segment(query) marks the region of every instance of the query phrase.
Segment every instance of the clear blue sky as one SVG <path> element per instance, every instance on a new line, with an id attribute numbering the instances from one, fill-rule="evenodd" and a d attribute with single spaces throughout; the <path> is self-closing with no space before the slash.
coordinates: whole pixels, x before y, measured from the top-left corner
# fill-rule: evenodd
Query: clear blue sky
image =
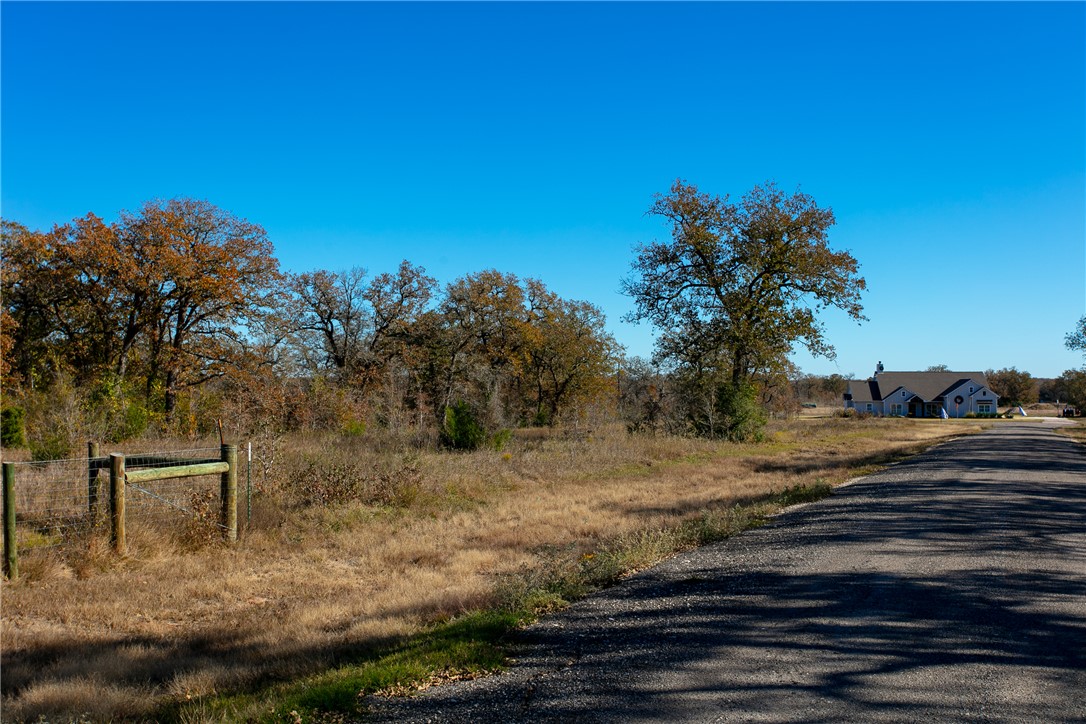
<path id="1" fill-rule="evenodd" d="M 855 254 L 869 285 L 862 327 L 832 312 L 824 316 L 837 363 L 795 354 L 805 372 L 870 374 L 879 359 L 890 369 L 915 369 L 941 363 L 957 369 L 1017 368 L 1052 377 L 1084 360 L 1063 348 L 1063 337 L 1086 311 L 1086 11 L 1084 3 L 720 4 L 8 3 L 1 4 L 2 50 L 0 201 L 4 217 L 41 229 L 92 212 L 109 219 L 151 198 L 201 197 L 267 228 L 284 268 L 392 270 L 405 257 L 445 282 L 485 267 L 539 278 L 565 297 L 590 300 L 605 310 L 612 331 L 632 354 L 651 354 L 651 330 L 620 321 L 632 304 L 618 292 L 637 243 L 666 237 L 666 228 L 644 211 L 678 176 L 711 193 L 739 195 L 765 179 L 809 193 L 838 216 L 830 242 Z"/>

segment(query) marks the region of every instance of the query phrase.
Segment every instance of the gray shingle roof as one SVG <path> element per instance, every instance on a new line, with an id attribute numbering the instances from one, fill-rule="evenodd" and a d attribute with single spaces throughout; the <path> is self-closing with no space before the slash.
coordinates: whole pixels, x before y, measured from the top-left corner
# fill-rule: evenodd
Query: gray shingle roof
<path id="1" fill-rule="evenodd" d="M 850 380 L 847 392 L 852 395 L 853 402 L 871 402 L 881 400 L 879 393 L 879 387 L 877 383 L 871 380 Z"/>
<path id="2" fill-rule="evenodd" d="M 979 387 L 989 385 L 983 372 L 959 372 L 955 371 L 937 372 L 901 372 L 885 371 L 868 380 L 851 382 L 849 389 L 853 396 L 853 400 L 862 402 L 883 400 L 883 394 L 889 394 L 902 386 L 926 401 L 932 401 L 964 383 L 971 380 Z"/>

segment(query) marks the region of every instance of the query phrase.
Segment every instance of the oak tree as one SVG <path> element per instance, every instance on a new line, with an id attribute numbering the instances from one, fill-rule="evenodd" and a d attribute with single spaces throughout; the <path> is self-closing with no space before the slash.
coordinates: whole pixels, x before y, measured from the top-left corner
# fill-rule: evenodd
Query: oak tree
<path id="1" fill-rule="evenodd" d="M 155 319 L 148 336 L 148 393 L 161 383 L 163 407 L 168 416 L 174 408 L 180 390 L 223 376 L 241 351 L 249 329 L 263 315 L 270 313 L 279 301 L 281 278 L 274 250 L 263 228 L 202 200 L 182 198 L 161 202 L 147 202 L 137 214 L 121 213 L 122 235 L 126 248 L 140 249 L 144 257 L 155 260 L 145 270 L 147 283 L 154 293 L 148 302 Z"/>
<path id="2" fill-rule="evenodd" d="M 310 359 L 308 367 L 313 371 L 329 370 L 346 380 L 358 368 L 370 323 L 370 316 L 364 308 L 366 288 L 364 269 L 356 267 L 348 271 L 334 272 L 322 270 L 287 276 L 287 287 L 291 295 L 292 310 L 290 314 L 300 339 L 299 350 Z"/>
<path id="3" fill-rule="evenodd" d="M 1073 331 L 1065 336 L 1065 344 L 1068 349 L 1080 351 L 1086 354 L 1086 316 L 1082 316 L 1078 321 Z"/>
<path id="4" fill-rule="evenodd" d="M 802 344 L 813 354 L 833 358 L 835 353 L 817 316 L 823 308 L 838 308 L 857 321 L 863 320 L 861 294 L 866 287 L 855 258 L 850 253 L 829 248 L 828 231 L 835 221 L 832 209 L 819 207 L 812 197 L 797 191 L 788 195 L 772 183 L 756 186 L 737 203 L 701 192 L 694 186 L 678 179 L 667 194 L 657 196 L 648 214 L 661 217 L 670 224 L 671 240 L 639 245 L 631 276 L 623 283 L 624 291 L 634 299 L 636 309 L 626 317 L 633 322 L 648 321 L 658 328 L 657 358 L 677 366 L 698 384 L 709 412 L 698 426 L 699 431 L 712 436 L 747 437 L 757 426 L 755 379 L 781 372 L 794 345 Z"/>
<path id="5" fill-rule="evenodd" d="M 58 294 L 51 277 L 50 266 L 52 251 L 45 234 L 34 232 L 16 222 L 4 219 L 0 231 L 0 257 L 3 261 L 3 273 L 0 277 L 0 294 L 3 300 L 5 337 L 11 342 L 5 348 L 5 380 L 10 390 L 12 378 L 23 380 L 32 388 L 41 381 L 50 357 L 50 339 L 56 328 L 53 322 L 54 310 L 63 297 Z"/>
<path id="6" fill-rule="evenodd" d="M 997 370 L 987 370 L 985 374 L 991 389 L 999 395 L 1001 404 L 1012 406 L 1031 404 L 1038 401 L 1038 388 L 1036 380 L 1027 371 L 1019 371 L 1014 367 Z"/>
<path id="7" fill-rule="evenodd" d="M 609 385 L 612 372 L 620 350 L 619 345 L 605 329 L 605 317 L 599 308 L 587 302 L 563 299 L 549 290 L 539 280 L 527 280 L 526 285 L 530 312 L 528 324 L 524 328 L 527 369 L 523 371 L 530 379 L 534 388 L 534 422 L 554 424 L 561 413 L 574 402 L 599 396 Z"/>

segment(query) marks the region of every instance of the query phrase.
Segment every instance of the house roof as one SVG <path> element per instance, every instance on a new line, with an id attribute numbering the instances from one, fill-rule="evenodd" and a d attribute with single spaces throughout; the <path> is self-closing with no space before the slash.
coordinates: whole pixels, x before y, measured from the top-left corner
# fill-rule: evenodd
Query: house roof
<path id="1" fill-rule="evenodd" d="M 981 372 L 959 372 L 955 371 L 937 372 L 903 372 L 883 371 L 875 377 L 865 381 L 855 381 L 849 385 L 854 401 L 876 401 L 884 399 L 882 390 L 887 396 L 902 387 L 926 401 L 931 401 L 946 394 L 965 383 L 972 381 L 978 386 L 988 387 L 987 377 Z"/>
<path id="2" fill-rule="evenodd" d="M 877 383 L 872 380 L 850 380 L 848 387 L 848 393 L 852 395 L 852 402 L 871 402 L 883 399 L 879 396 L 879 388 Z"/>

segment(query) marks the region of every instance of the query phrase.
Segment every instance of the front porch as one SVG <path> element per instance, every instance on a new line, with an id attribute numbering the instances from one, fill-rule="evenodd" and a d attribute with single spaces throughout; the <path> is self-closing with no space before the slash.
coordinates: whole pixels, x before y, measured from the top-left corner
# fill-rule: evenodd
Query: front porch
<path id="1" fill-rule="evenodd" d="M 944 408 L 944 401 L 941 397 L 931 401 L 926 401 L 917 396 L 915 396 L 908 401 L 908 417 L 917 417 L 921 418 L 930 417 L 942 417 L 942 411 Z"/>

